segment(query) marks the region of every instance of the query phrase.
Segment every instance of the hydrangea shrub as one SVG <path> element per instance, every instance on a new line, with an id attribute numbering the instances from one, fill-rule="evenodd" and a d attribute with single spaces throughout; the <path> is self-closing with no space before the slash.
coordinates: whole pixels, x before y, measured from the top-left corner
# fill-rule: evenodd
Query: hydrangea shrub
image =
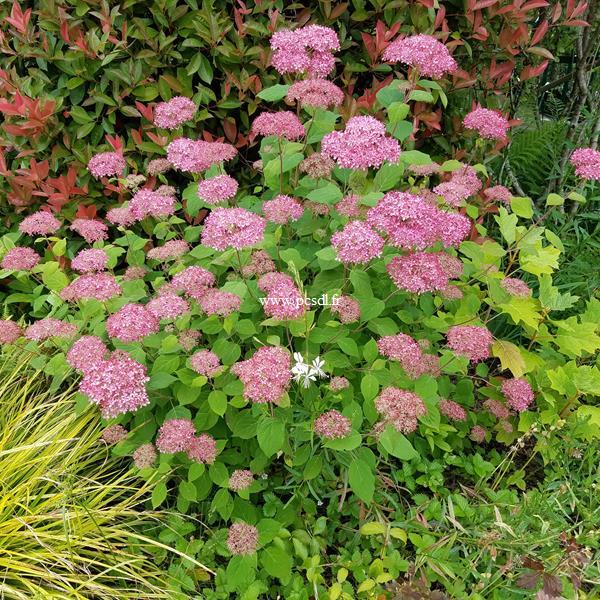
<path id="1" fill-rule="evenodd" d="M 12 286 L 6 304 L 12 317 L 0 322 L 0 342 L 25 346 L 35 363 L 60 381 L 78 372 L 82 411 L 91 401 L 108 421 L 105 440 L 155 484 L 151 504 L 199 516 L 205 527 L 189 545 L 218 574 L 191 577 L 182 563 L 182 594 L 203 587 L 208 599 L 240 594 L 307 598 L 317 591 L 335 599 L 375 593 L 408 571 L 407 543 L 422 551 L 426 546 L 404 504 L 417 495 L 443 493 L 456 478 L 470 486 L 488 478 L 502 465 L 503 456 L 541 427 L 571 425 L 584 440 L 597 438 L 598 409 L 590 399 L 599 392 L 600 373 L 593 358 L 600 345 L 598 300 L 582 301 L 553 287 L 552 274 L 560 267 L 561 241 L 543 222 L 565 200 L 553 193 L 542 210 L 497 183 L 477 156 L 491 156 L 510 133 L 509 117 L 479 106 L 463 116 L 468 149 L 460 160 L 414 142 L 418 131 L 417 107 L 446 102 L 447 77 L 458 68 L 450 46 L 430 35 L 399 37 L 382 54 L 397 76 L 378 91 L 369 115 L 362 112 L 348 91 L 328 80 L 341 45 L 334 30 L 313 25 L 272 35 L 273 65 L 284 81 L 260 92 L 273 106 L 257 115 L 247 133 L 259 156 L 247 168 L 231 143 L 204 139 L 191 121 L 199 107 L 184 96 L 154 106 L 154 123 L 164 131 L 153 147 L 99 149 L 87 166 L 106 202 L 96 211 L 53 211 L 46 207 L 22 215 L 19 225 L 2 237 L 2 275 Z M 573 164 L 584 181 L 598 180 L 598 155 L 588 149 L 574 152 Z M 370 548 L 378 534 L 385 534 L 380 557 L 368 570 L 359 568 L 349 551 Z M 429 564 L 421 567 L 429 580 L 457 595 L 465 593 L 466 581 L 445 576 Z M 546 458 L 552 457 L 552 445 L 541 435 L 535 443 Z M 132 170 L 134 152 L 143 158 L 145 171 Z M 516 473 L 510 485 L 525 487 L 524 475 Z"/>

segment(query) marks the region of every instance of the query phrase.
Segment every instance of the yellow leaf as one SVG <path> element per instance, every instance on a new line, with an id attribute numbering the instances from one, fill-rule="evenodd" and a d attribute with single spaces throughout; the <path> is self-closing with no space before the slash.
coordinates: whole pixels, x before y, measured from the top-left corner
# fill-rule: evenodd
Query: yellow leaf
<path id="1" fill-rule="evenodd" d="M 390 536 L 405 542 L 407 541 L 407 535 L 405 531 L 403 529 L 399 528 L 391 528 L 390 531 Z"/>
<path id="2" fill-rule="evenodd" d="M 385 526 L 378 522 L 371 522 L 363 525 L 360 530 L 361 534 L 366 536 L 371 535 L 380 535 L 385 533 Z"/>
<path id="3" fill-rule="evenodd" d="M 506 370 L 506 369 L 510 370 L 514 377 L 520 377 L 525 373 L 526 369 L 525 361 L 518 347 L 513 343 L 503 340 L 496 340 L 492 346 L 492 355 L 500 359 L 502 369 Z"/>

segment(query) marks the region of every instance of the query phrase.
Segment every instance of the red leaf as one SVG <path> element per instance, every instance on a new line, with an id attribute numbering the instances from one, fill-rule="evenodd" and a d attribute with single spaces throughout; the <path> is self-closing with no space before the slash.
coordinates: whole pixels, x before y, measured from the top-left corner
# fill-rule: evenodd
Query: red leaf
<path id="1" fill-rule="evenodd" d="M 536 585 L 540 576 L 538 572 L 533 571 L 531 572 L 525 573 L 519 577 L 516 583 L 519 588 L 526 589 L 533 589 Z"/>
<path id="2" fill-rule="evenodd" d="M 531 1 L 524 4 L 521 8 L 522 11 L 526 12 L 537 8 L 541 8 L 545 7 L 549 5 L 549 2 L 545 0 L 531 0 Z"/>
<path id="3" fill-rule="evenodd" d="M 559 1 L 554 7 L 552 14 L 552 23 L 556 23 L 559 19 L 562 13 L 562 7 Z"/>
<path id="4" fill-rule="evenodd" d="M 531 40 L 531 45 L 534 46 L 540 42 L 543 38 L 547 32 L 549 28 L 549 24 L 547 20 L 544 20 L 537 28 L 534 33 Z"/>
<path id="5" fill-rule="evenodd" d="M 561 24 L 565 26 L 580 27 L 587 27 L 591 25 L 587 22 L 582 20 L 569 20 L 564 22 Z"/>
<path id="6" fill-rule="evenodd" d="M 13 1 L 11 12 L 11 16 L 5 18 L 5 21 L 12 25 L 18 31 L 22 34 L 26 34 L 28 25 L 31 16 L 32 10 L 31 8 L 28 9 L 23 13 L 19 4 Z"/>
<path id="7" fill-rule="evenodd" d="M 492 6 L 498 2 L 500 0 L 480 0 L 478 3 L 477 1 L 473 7 L 473 10 L 481 10 L 488 7 Z"/>

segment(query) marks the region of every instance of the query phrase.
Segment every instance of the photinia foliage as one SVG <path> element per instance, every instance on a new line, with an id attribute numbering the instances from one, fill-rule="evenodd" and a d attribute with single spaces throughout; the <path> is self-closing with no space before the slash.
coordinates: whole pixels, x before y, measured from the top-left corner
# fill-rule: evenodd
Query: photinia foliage
<path id="1" fill-rule="evenodd" d="M 76 103 L 67 110 L 77 126 L 66 125 L 60 145 L 45 133 L 48 119 L 61 129 L 52 98 L 41 102 L 16 91 L 0 108 L 9 116 L 7 134 L 24 137 L 47 157 L 14 171 L 2 164 L 19 212 L 0 241 L 8 317 L 0 323 L 0 340 L 32 352 L 31 362 L 60 382 L 77 374 L 83 411 L 93 402 L 107 422 L 106 440 L 153 484 L 152 507 L 169 507 L 198 519 L 174 524 L 173 530 L 187 537 L 184 550 L 211 568 L 200 572 L 184 561 L 171 565 L 173 597 L 242 598 L 377 597 L 390 581 L 415 577 L 456 597 L 467 597 L 472 586 L 486 583 L 484 575 L 435 550 L 434 526 L 414 508 L 429 495 L 450 498 L 450 518 L 458 522 L 450 494 L 464 485 L 498 502 L 494 486 L 527 488 L 525 468 L 506 474 L 506 464 L 528 443 L 548 461 L 558 452 L 548 432 L 566 430 L 585 443 L 597 439 L 599 412 L 592 399 L 600 390 L 595 354 L 600 346 L 598 300 L 573 297 L 552 285 L 563 248 L 560 238 L 543 224 L 566 200 L 552 193 L 541 208 L 498 183 L 485 165 L 511 138 L 512 116 L 480 102 L 464 110 L 453 134 L 461 137 L 460 153 L 445 144 L 421 144 L 431 132 L 440 131 L 450 89 L 466 70 L 460 61 L 461 44 L 450 41 L 445 16 L 424 2 L 413 9 L 439 33 L 409 35 L 400 27 L 376 28 L 375 39 L 363 38 L 375 73 L 386 73 L 358 98 L 351 83 L 329 78 L 350 42 L 326 26 L 276 27 L 277 13 L 272 11 L 270 78 L 280 81 L 256 91 L 262 107 L 247 123 L 223 121 L 223 138 L 202 130 L 211 101 L 190 79 L 202 68 L 208 73 L 203 53 L 195 64 L 128 91 L 140 99 L 123 114 L 135 122 L 124 137 L 116 128 L 119 106 L 99 102 L 94 116 Z M 67 11 L 59 33 L 70 52 L 96 60 L 103 47 L 125 41 L 128 28 L 112 29 L 118 14 L 95 11 L 105 35 L 90 39 Z M 520 36 L 529 32 L 527 14 L 545 2 L 506 7 L 480 1 L 467 9 L 478 39 L 487 38 L 498 14 L 520 14 Z M 550 572 L 514 564 L 507 551 L 502 568 L 540 586 L 571 581 L 586 564 L 582 559 Z M 50 39 L 30 24 L 31 12 L 14 9 L 7 22 L 20 34 L 13 43 L 48 45 Z M 572 157 L 582 184 L 592 186 L 600 175 L 598 152 L 584 148 Z M 240 40 L 247 34 L 246 7 L 240 2 L 234 20 Z M 518 38 L 501 28 L 502 49 L 510 53 Z M 83 85 L 76 70 L 64 82 L 75 93 Z M 75 164 L 49 179 L 49 167 L 63 162 Z M 579 190 L 568 194 L 571 202 L 586 200 Z M 87 164 L 87 172 L 79 178 L 76 161 Z M 14 76 L 7 70 L 2 76 L 8 90 Z M 544 30 L 537 28 L 532 45 L 540 42 Z M 85 2 L 72 12 L 87 15 Z M 65 162 L 65 146 L 75 160 Z M 266 65 L 267 50 L 256 56 Z"/>

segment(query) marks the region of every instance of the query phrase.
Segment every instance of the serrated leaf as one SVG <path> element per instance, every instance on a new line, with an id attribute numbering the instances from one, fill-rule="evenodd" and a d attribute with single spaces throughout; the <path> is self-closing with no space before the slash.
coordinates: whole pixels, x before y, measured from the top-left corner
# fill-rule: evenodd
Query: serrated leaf
<path id="1" fill-rule="evenodd" d="M 505 340 L 495 340 L 491 347 L 492 355 L 500 359 L 502 370 L 510 370 L 514 377 L 521 377 L 526 371 L 526 363 L 518 347 L 514 344 Z"/>

